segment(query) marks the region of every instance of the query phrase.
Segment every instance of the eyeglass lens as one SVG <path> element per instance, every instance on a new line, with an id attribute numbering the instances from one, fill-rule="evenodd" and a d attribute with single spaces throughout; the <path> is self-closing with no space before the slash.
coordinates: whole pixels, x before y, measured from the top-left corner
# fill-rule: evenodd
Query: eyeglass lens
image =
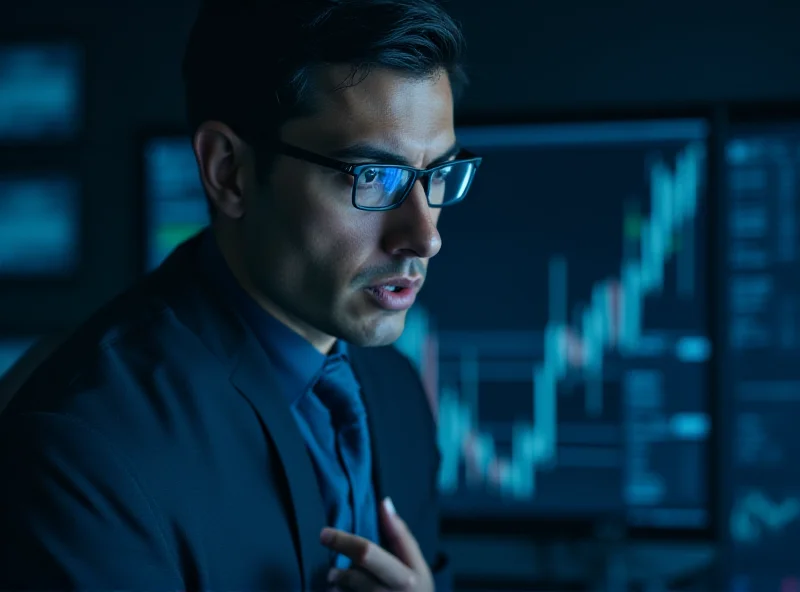
<path id="1" fill-rule="evenodd" d="M 413 173 L 408 170 L 390 166 L 378 165 L 362 171 L 356 180 L 356 191 L 355 196 L 356 206 L 368 208 L 380 208 L 389 207 L 399 202 L 406 195 L 414 178 Z M 472 162 L 460 162 L 435 170 L 425 181 L 425 188 L 431 205 L 440 206 L 456 202 L 463 198 L 473 174 L 474 166 Z"/>

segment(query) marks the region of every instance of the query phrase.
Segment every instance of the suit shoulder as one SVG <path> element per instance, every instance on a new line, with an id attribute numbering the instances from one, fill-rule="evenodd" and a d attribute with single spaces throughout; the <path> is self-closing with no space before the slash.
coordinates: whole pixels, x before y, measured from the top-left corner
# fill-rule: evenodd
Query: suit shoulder
<path id="1" fill-rule="evenodd" d="M 199 396 L 208 392 L 225 392 L 231 388 L 228 368 L 185 322 L 183 302 L 189 301 L 194 291 L 181 291 L 165 295 L 159 287 L 137 286 L 90 319 L 43 364 L 16 394 L 0 416 L 0 433 L 12 433 L 15 424 L 27 417 L 51 415 L 71 419 L 62 424 L 65 431 L 79 431 L 83 425 L 107 439 L 139 474 L 157 473 L 171 463 L 189 463 L 184 451 L 196 449 L 222 412 L 212 398 Z M 48 446 L 48 440 L 32 434 L 18 434 L 30 448 Z M 240 407 L 229 405 L 226 412 L 236 415 Z M 173 301 L 173 296 L 180 296 L 183 301 Z"/>
<path id="2" fill-rule="evenodd" d="M 58 413 L 67 411 L 79 391 L 101 390 L 112 385 L 115 371 L 121 372 L 127 364 L 123 362 L 113 369 L 111 359 L 122 360 L 125 354 L 145 346 L 170 327 L 171 322 L 168 305 L 157 283 L 149 276 L 102 307 L 51 351 L 15 394 L 3 414 L 42 412 Z"/>

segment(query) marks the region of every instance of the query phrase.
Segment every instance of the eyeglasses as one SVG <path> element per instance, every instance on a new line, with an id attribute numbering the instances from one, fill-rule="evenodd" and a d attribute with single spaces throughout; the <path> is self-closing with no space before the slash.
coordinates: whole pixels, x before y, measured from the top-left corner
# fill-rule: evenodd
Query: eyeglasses
<path id="1" fill-rule="evenodd" d="M 386 211 L 400 207 L 408 196 L 417 181 L 422 181 L 429 207 L 440 208 L 456 204 L 464 199 L 483 159 L 463 149 L 455 159 L 427 169 L 418 169 L 409 166 L 372 163 L 352 164 L 333 159 L 280 141 L 277 146 L 278 153 L 314 164 L 336 170 L 354 177 L 352 192 L 352 204 L 356 209 L 368 211 Z"/>

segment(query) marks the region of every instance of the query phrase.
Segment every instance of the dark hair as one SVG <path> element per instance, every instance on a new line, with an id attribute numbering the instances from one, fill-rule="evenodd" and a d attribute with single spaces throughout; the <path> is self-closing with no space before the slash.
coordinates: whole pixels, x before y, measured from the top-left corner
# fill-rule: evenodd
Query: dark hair
<path id="1" fill-rule="evenodd" d="M 218 120 L 227 124 L 239 135 L 252 144 L 275 138 L 283 122 L 313 110 L 311 95 L 314 69 L 327 64 L 351 64 L 354 73 L 344 86 L 358 84 L 374 68 L 382 67 L 420 77 L 433 76 L 444 71 L 449 75 L 455 98 L 459 96 L 467 81 L 461 61 L 464 44 L 460 28 L 435 0 L 205 0 L 192 30 L 183 63 L 188 119 L 193 132 L 203 121 Z"/>

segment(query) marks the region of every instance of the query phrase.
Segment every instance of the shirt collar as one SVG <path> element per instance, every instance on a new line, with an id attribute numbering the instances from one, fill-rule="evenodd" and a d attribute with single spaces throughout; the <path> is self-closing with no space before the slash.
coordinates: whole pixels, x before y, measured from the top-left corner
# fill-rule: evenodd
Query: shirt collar
<path id="1" fill-rule="evenodd" d="M 254 333 L 275 368 L 283 392 L 290 404 L 294 405 L 316 382 L 325 365 L 327 359 L 342 356 L 347 358 L 348 350 L 346 343 L 338 338 L 329 356 L 322 354 L 305 339 L 269 314 L 241 287 L 228 266 L 211 231 L 207 230 L 202 239 L 200 259 L 203 271 L 208 274 Z"/>

